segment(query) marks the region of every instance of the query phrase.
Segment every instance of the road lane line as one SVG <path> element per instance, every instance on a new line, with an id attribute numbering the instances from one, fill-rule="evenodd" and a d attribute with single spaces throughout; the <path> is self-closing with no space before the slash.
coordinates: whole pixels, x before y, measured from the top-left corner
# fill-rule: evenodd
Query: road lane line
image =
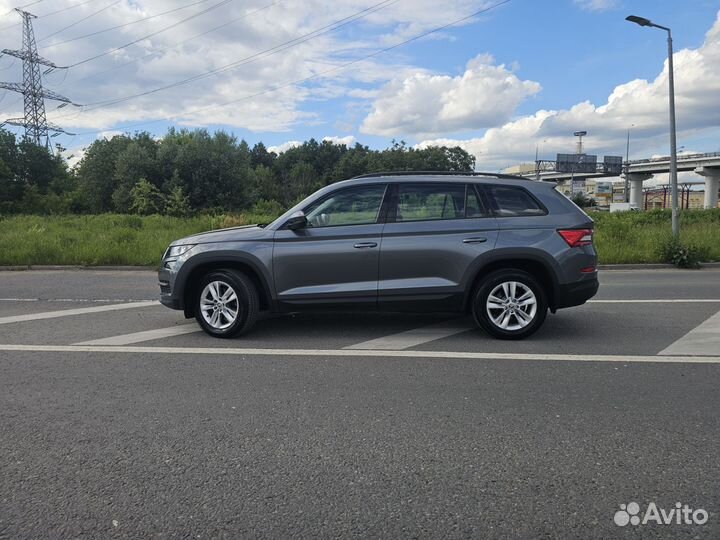
<path id="1" fill-rule="evenodd" d="M 146 301 L 125 303 L 74 309 L 45 312 L 5 317 L 0 317 L 0 325 L 13 323 L 34 321 L 38 320 L 58 318 L 62 317 L 120 310 L 140 308 L 158 305 L 158 301 L 154 300 L 152 301 Z"/>
<path id="2" fill-rule="evenodd" d="M 171 327 L 132 333 L 105 338 L 76 343 L 75 345 L 105 345 L 120 346 L 187 334 L 191 333 L 200 332 L 201 328 L 196 324 L 184 324 Z"/>
<path id="3" fill-rule="evenodd" d="M 468 323 L 454 319 L 455 320 L 445 321 L 366 341 L 356 344 L 344 347 L 344 349 L 355 350 L 401 350 L 447 337 L 473 329 L 475 326 Z"/>
<path id="4" fill-rule="evenodd" d="M 694 303 L 720 303 L 720 299 L 609 299 L 607 300 L 599 299 L 597 300 L 590 300 L 586 303 L 606 303 L 611 304 L 620 303 Z"/>
<path id="5" fill-rule="evenodd" d="M 106 299 L 92 299 L 70 298 L 0 298 L 0 302 L 51 302 L 74 303 L 120 303 L 135 302 L 150 301 L 148 300 L 122 298 Z"/>
<path id="6" fill-rule="evenodd" d="M 720 311 L 708 319 L 663 350 L 658 353 L 660 355 L 689 355 L 710 356 L 717 355 L 720 350 Z"/>
<path id="7" fill-rule="evenodd" d="M 275 349 L 184 347 L 121 346 L 39 345 L 21 345 L 5 344 L 0 346 L 0 351 L 17 352 L 60 353 L 145 354 L 190 355 L 214 355 L 244 357 L 251 356 L 340 357 L 351 357 L 360 358 L 365 357 L 429 359 L 511 360 L 518 361 L 562 361 L 585 362 L 640 363 L 651 363 L 720 364 L 720 356 L 637 356 L 615 355 L 540 354 L 491 353 L 408 350 L 361 350 L 339 349 Z"/>

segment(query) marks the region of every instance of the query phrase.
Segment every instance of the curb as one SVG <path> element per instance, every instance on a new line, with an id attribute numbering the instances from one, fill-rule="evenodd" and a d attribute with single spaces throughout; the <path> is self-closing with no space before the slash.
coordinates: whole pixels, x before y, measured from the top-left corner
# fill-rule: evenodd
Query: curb
<path id="1" fill-rule="evenodd" d="M 645 264 L 639 263 L 632 263 L 628 264 L 598 264 L 598 270 L 665 270 L 669 269 L 688 270 L 677 268 L 675 265 L 662 263 L 649 263 Z M 699 270 L 720 268 L 720 262 L 706 262 L 700 264 Z"/>
<path id="2" fill-rule="evenodd" d="M 99 266 L 69 265 L 20 265 L 0 266 L 0 272 L 3 271 L 157 271 L 157 266 L 135 266 L 125 265 L 111 266 L 107 265 Z"/>

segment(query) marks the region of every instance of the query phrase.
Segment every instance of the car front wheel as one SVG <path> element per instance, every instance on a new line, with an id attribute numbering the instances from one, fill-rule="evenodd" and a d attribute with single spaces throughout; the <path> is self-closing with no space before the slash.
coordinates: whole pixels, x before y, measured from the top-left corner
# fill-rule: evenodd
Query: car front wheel
<path id="1" fill-rule="evenodd" d="M 545 291 L 529 273 L 519 270 L 499 270 L 486 277 L 477 288 L 473 302 L 473 313 L 476 323 L 493 337 L 510 340 L 525 338 L 537 331 L 544 321 L 547 313 L 547 303 Z"/>
<path id="2" fill-rule="evenodd" d="M 239 335 L 250 330 L 256 321 L 259 308 L 258 294 L 254 284 L 245 274 L 234 270 L 218 270 L 205 275 L 198 285 L 198 294 L 196 298 L 195 313 L 196 319 L 205 332 L 214 337 L 227 338 Z"/>

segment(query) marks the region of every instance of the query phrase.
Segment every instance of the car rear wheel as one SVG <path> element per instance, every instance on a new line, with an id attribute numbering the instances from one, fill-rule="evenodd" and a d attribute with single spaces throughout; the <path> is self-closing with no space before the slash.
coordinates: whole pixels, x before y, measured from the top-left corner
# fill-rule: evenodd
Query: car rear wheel
<path id="1" fill-rule="evenodd" d="M 198 292 L 195 302 L 195 315 L 196 319 L 205 332 L 214 337 L 229 338 L 242 334 L 250 330 L 256 322 L 259 309 L 258 293 L 252 280 L 242 273 L 234 270 L 218 270 L 205 275 L 200 282 L 197 288 Z"/>
<path id="2" fill-rule="evenodd" d="M 497 270 L 484 279 L 477 288 L 474 297 L 472 309 L 476 323 L 493 337 L 510 340 L 525 338 L 537 331 L 546 318 L 547 310 L 546 293 L 537 281 L 528 273 L 520 270 Z"/>

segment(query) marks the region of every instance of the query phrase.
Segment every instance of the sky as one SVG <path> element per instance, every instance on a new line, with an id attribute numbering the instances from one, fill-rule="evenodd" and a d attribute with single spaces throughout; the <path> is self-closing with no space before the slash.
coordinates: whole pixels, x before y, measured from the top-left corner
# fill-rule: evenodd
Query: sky
<path id="1" fill-rule="evenodd" d="M 311 138 L 343 144 L 361 143 L 381 150 L 400 140 L 412 146 L 459 145 L 476 156 L 478 170 L 494 171 L 523 162 L 574 151 L 573 131 L 586 130 L 585 151 L 597 155 L 624 155 L 630 129 L 630 159 L 669 154 L 666 32 L 638 26 L 623 20 L 632 13 L 673 29 L 678 135 L 678 146 L 685 152 L 720 152 L 720 0 L 456 0 L 450 3 L 433 0 L 29 0 L 0 0 L 0 49 L 19 49 L 22 41 L 21 17 L 11 9 L 20 5 L 39 17 L 32 21 L 40 55 L 67 69 L 55 69 L 42 77 L 45 88 L 69 97 L 77 105 L 58 108 L 59 102 L 47 101 L 48 120 L 75 134 L 55 137 L 75 163 L 92 140 L 125 132 L 147 131 L 159 137 L 171 127 L 203 128 L 228 131 L 251 144 L 261 141 L 277 152 Z M 21 95 L 0 89 L 0 119 L 22 116 Z M 0 57 L 0 81 L 20 82 L 22 62 L 7 55 Z"/>

